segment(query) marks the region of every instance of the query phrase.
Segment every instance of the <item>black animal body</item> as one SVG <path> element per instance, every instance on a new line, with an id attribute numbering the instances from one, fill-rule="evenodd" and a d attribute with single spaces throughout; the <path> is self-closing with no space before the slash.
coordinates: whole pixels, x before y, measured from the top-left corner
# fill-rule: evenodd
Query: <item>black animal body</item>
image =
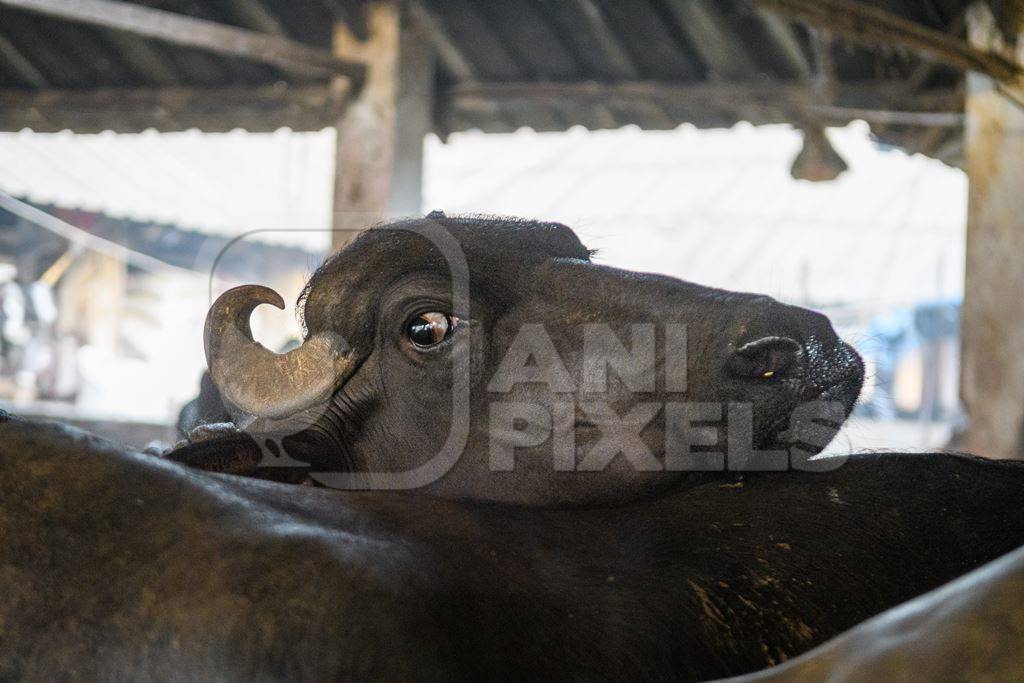
<path id="1" fill-rule="evenodd" d="M 640 501 L 588 508 L 552 509 L 497 503 L 449 500 L 409 493 L 358 493 L 295 486 L 194 470 L 150 456 L 130 453 L 68 428 L 11 421 L 0 426 L 0 624 L 0 678 L 13 679 L 156 677 L 242 680 L 558 678 L 703 680 L 762 669 L 808 650 L 848 628 L 1024 544 L 1024 511 L 1019 504 L 1024 466 L 960 456 L 883 454 L 856 456 L 832 472 L 709 473 L 707 481 Z"/>

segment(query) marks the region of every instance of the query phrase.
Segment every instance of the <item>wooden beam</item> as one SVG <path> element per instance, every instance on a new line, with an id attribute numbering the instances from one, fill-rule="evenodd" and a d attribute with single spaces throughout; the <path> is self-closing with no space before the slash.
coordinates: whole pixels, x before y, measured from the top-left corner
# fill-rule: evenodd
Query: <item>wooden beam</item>
<path id="1" fill-rule="evenodd" d="M 407 10 L 410 19 L 428 39 L 431 43 L 438 59 L 448 73 L 452 75 L 457 81 L 472 81 L 476 79 L 476 75 L 470 61 L 450 36 L 440 20 L 419 0 L 409 0 Z"/>
<path id="2" fill-rule="evenodd" d="M 833 42 L 831 32 L 827 30 L 814 27 L 808 27 L 809 41 L 813 58 L 812 74 L 808 82 L 823 105 L 830 103 L 834 86 L 838 79 L 836 74 L 833 51 Z"/>
<path id="3" fill-rule="evenodd" d="M 1000 4 L 1000 14 L 998 21 L 1001 32 L 1015 41 L 1018 33 L 1024 25 L 1024 0 L 1003 0 Z"/>
<path id="4" fill-rule="evenodd" d="M 26 84 L 39 89 L 47 88 L 49 84 L 41 72 L 34 66 L 30 60 L 26 57 L 4 36 L 0 34 L 0 59 L 10 72 Z"/>
<path id="5" fill-rule="evenodd" d="M 950 111 L 900 111 L 881 109 L 865 109 L 850 107 L 839 107 L 831 105 L 809 105 L 809 110 L 830 120 L 846 119 L 851 120 L 863 120 L 871 124 L 894 126 L 902 126 L 932 128 L 963 128 L 966 116 L 962 112 Z"/>
<path id="6" fill-rule="evenodd" d="M 285 38 L 230 26 L 206 20 L 117 0 L 0 0 L 0 6 L 7 6 L 68 21 L 82 23 L 125 32 L 184 46 L 260 62 L 292 70 L 299 70 L 311 76 L 344 76 L 350 78 L 357 89 L 365 71 L 361 64 L 340 59 L 328 51 Z"/>
<path id="7" fill-rule="evenodd" d="M 86 133 L 103 131 L 136 132 L 150 128 L 166 131 L 196 128 L 212 131 L 240 128 L 253 131 L 266 131 L 288 126 L 296 130 L 317 130 L 336 124 L 347 106 L 348 94 L 325 85 L 271 86 L 216 88 L 186 87 L 79 90 L 0 91 L 0 131 L 15 131 L 28 127 L 42 132 L 68 129 Z M 810 98 L 803 87 L 792 84 L 716 84 L 680 86 L 638 82 L 613 85 L 521 84 L 481 84 L 448 90 L 445 107 L 471 112 L 480 108 L 499 108 L 513 100 L 558 102 L 568 111 L 590 111 L 610 101 L 626 102 L 651 97 L 681 113 L 719 111 L 734 117 L 739 110 L 770 112 L 772 120 L 786 121 L 787 110 L 810 108 L 830 122 L 842 123 L 858 119 L 885 125 L 954 127 L 963 123 L 963 115 L 953 109 L 956 91 L 929 92 L 904 101 L 904 107 L 920 107 L 922 111 L 892 111 L 884 108 L 889 99 L 904 91 L 901 82 L 849 84 L 839 86 L 839 100 L 845 106 L 819 105 Z M 614 118 L 608 118 L 607 125 L 614 125 Z"/>
<path id="8" fill-rule="evenodd" d="M 777 104 L 789 102 L 805 102 L 815 99 L 806 84 L 756 80 L 751 82 L 674 84 L 655 81 L 628 81 L 611 83 L 585 82 L 510 82 L 457 84 L 447 90 L 448 97 L 465 98 L 482 98 L 499 100 L 522 99 L 526 100 L 543 99 L 561 96 L 582 99 L 598 99 L 612 97 L 681 100 L 692 98 L 706 98 L 713 102 L 749 98 L 755 101 Z M 880 103 L 903 90 L 903 82 L 898 80 L 841 81 L 835 85 L 839 98 L 853 98 Z"/>
<path id="9" fill-rule="evenodd" d="M 141 74 L 146 81 L 163 86 L 171 86 L 179 84 L 179 78 L 165 56 L 158 53 L 156 46 L 149 42 L 132 35 L 121 32 L 110 32 L 109 36 L 115 47 L 126 59 L 133 70 Z"/>
<path id="10" fill-rule="evenodd" d="M 612 29 L 602 9 L 592 0 L 541 0 L 543 4 L 554 21 L 558 23 L 564 34 L 572 37 L 580 62 L 590 65 L 590 69 L 610 79 L 638 79 L 640 73 L 633 59 L 624 48 L 621 40 Z"/>
<path id="11" fill-rule="evenodd" d="M 335 184 L 332 220 L 332 247 L 336 250 L 348 242 L 359 231 L 386 218 L 389 199 L 395 140 L 397 73 L 401 30 L 399 9 L 396 3 L 378 0 L 366 6 L 369 39 L 360 42 L 343 23 L 336 25 L 333 42 L 335 55 L 342 59 L 360 61 L 367 66 L 366 81 L 360 94 L 336 124 L 337 134 Z"/>
<path id="12" fill-rule="evenodd" d="M 913 50 L 928 58 L 962 70 L 983 73 L 1001 82 L 1015 82 L 1022 73 L 1021 66 L 990 49 L 980 49 L 958 38 L 901 17 L 891 12 L 853 0 L 754 0 L 756 5 L 775 11 L 812 26 L 820 27 L 862 42 L 877 44 L 897 44 Z"/>
<path id="13" fill-rule="evenodd" d="M 434 128 L 435 54 L 429 41 L 418 26 L 410 25 L 402 28 L 399 55 L 395 132 L 395 148 L 388 206 L 388 217 L 420 215 L 422 211 L 423 160 L 425 138 Z"/>
<path id="14" fill-rule="evenodd" d="M 279 36 L 288 39 L 288 34 L 283 25 L 264 5 L 260 0 L 228 0 L 233 16 L 238 18 L 239 23 L 244 27 L 272 36 Z M 294 75 L 301 77 L 306 75 L 305 67 L 297 69 L 293 67 L 281 66 L 282 70 Z"/>
<path id="15" fill-rule="evenodd" d="M 950 136 L 943 126 L 937 125 L 932 127 L 923 127 L 908 135 L 907 146 L 933 158 L 939 159 L 950 165 L 963 166 L 963 136 Z M 937 64 L 929 60 L 920 60 L 907 76 L 907 93 L 911 94 L 919 91 L 938 69 L 946 69 L 945 65 Z M 965 31 L 965 8 L 958 11 L 948 20 L 936 11 L 933 3 L 925 3 L 932 10 L 928 13 L 933 22 L 942 26 L 945 33 L 952 35 L 959 35 Z M 902 108 L 903 104 L 901 100 L 894 103 L 894 108 Z M 958 99 L 963 103 L 963 94 Z"/>
<path id="16" fill-rule="evenodd" d="M 369 39 L 368 26 L 365 9 L 367 4 L 366 0 L 355 2 L 348 0 L 306 0 L 320 7 L 331 19 L 331 24 L 343 24 L 348 27 L 349 32 L 358 40 L 363 41 Z M 262 3 L 268 0 L 254 0 Z"/>
<path id="17" fill-rule="evenodd" d="M 774 50 L 789 71 L 799 80 L 809 80 L 812 74 L 811 66 L 794 32 L 794 28 L 788 22 L 778 15 L 755 6 L 754 10 L 764 29 L 770 43 L 774 46 Z"/>
<path id="18" fill-rule="evenodd" d="M 191 87 L 79 90 L 0 91 L 0 131 L 16 131 L 26 127 L 42 132 L 69 129 L 83 134 L 110 130 L 124 133 L 137 132 L 150 128 L 167 131 L 197 128 L 207 131 L 225 131 L 238 128 L 254 131 L 272 131 L 285 126 L 298 130 L 319 130 L 334 124 L 344 113 L 349 98 L 344 90 L 325 85 L 277 86 L 198 88 Z"/>
<path id="19" fill-rule="evenodd" d="M 227 0 L 234 15 L 240 19 L 244 26 L 268 35 L 287 36 L 285 29 L 276 17 L 259 0 Z"/>
<path id="20" fill-rule="evenodd" d="M 1021 221 L 1024 211 L 1024 110 L 1002 97 L 990 78 L 969 73 L 967 104 L 968 121 L 965 151 L 969 188 L 965 283 L 962 323 L 961 395 L 970 421 L 960 447 L 983 456 L 1001 458 L 1024 458 L 1024 334 L 1024 225 Z M 968 32 L 972 44 L 983 50 L 1001 39 L 993 17 L 985 5 L 976 4 L 967 12 Z M 1024 45 L 1024 16 L 1017 27 L 1017 45 Z"/>
<path id="21" fill-rule="evenodd" d="M 732 124 L 738 119 L 759 123 L 785 122 L 813 118 L 828 124 L 844 124 L 862 118 L 871 122 L 907 125 L 955 125 L 949 116 L 957 111 L 928 111 L 933 104 L 947 99 L 948 91 L 922 93 L 904 101 L 908 111 L 888 112 L 888 106 L 898 97 L 906 98 L 905 85 L 900 81 L 839 82 L 834 84 L 834 104 L 822 104 L 813 90 L 803 83 L 758 82 L 729 84 L 725 82 L 678 85 L 650 82 L 596 83 L 531 83 L 465 84 L 452 87 L 445 94 L 442 110 L 449 112 L 490 114 L 512 103 L 557 104 L 575 109 L 611 102 L 650 102 L 666 107 L 676 115 L 678 123 L 708 118 Z M 924 111 L 913 111 L 919 101 Z"/>
<path id="22" fill-rule="evenodd" d="M 707 3 L 694 0 L 667 0 L 667 7 L 675 19 L 676 24 L 708 67 L 711 77 L 729 81 L 742 80 L 758 70 L 742 43 L 734 39 L 732 31 L 725 23 L 716 3 Z"/>

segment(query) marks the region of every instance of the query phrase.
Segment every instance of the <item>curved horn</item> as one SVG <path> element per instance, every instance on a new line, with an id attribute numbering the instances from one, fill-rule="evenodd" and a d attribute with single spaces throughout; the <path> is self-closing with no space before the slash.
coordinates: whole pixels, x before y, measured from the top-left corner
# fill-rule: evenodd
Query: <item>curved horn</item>
<path id="1" fill-rule="evenodd" d="M 283 298 L 271 288 L 254 285 L 245 285 L 228 290 L 215 301 L 207 315 L 204 333 L 205 354 L 212 379 L 224 398 L 233 405 L 251 415 L 264 418 L 284 418 L 324 401 L 345 381 L 355 367 L 355 355 L 341 336 L 329 331 L 312 335 L 298 347 L 284 354 L 276 354 L 253 340 L 249 321 L 252 311 L 264 302 L 280 309 L 285 308 Z"/>

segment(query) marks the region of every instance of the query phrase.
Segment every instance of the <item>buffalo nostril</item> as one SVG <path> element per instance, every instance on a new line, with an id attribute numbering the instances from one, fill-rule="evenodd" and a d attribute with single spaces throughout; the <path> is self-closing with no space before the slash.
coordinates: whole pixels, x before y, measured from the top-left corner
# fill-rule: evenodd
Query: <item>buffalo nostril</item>
<path id="1" fill-rule="evenodd" d="M 784 377 L 796 366 L 802 355 L 802 346 L 792 338 L 772 336 L 759 339 L 745 344 L 735 351 L 726 363 L 726 370 L 735 377 L 770 379 Z"/>

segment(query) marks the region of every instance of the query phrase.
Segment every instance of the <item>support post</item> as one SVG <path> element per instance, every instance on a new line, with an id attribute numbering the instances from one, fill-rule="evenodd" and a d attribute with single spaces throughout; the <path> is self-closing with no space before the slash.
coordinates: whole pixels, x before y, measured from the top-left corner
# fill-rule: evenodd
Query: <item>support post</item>
<path id="1" fill-rule="evenodd" d="M 420 26 L 413 24 L 402 28 L 398 72 L 398 87 L 396 109 L 394 164 L 388 207 L 388 216 L 404 216 L 417 215 L 422 212 L 422 186 L 424 138 L 433 130 L 435 77 L 435 61 L 434 52 Z"/>
<path id="2" fill-rule="evenodd" d="M 383 219 L 387 212 L 394 155 L 400 22 L 399 9 L 396 2 L 374 1 L 366 6 L 369 37 L 364 41 L 358 40 L 343 23 L 335 26 L 333 48 L 335 57 L 363 62 L 367 69 L 364 85 L 359 97 L 350 105 L 337 125 L 335 184 L 332 227 L 332 250 L 337 250 L 349 241 L 357 231 Z"/>
<path id="3" fill-rule="evenodd" d="M 969 190 L 961 381 L 961 395 L 970 421 L 963 439 L 963 448 L 981 455 L 996 458 L 1024 458 L 1024 275 L 1024 110 L 1001 94 L 992 79 L 979 73 L 968 74 L 966 155 Z M 1002 37 L 987 6 L 977 2 L 967 14 L 969 38 L 976 48 L 991 49 Z M 1005 33 L 1018 36 L 1017 47 L 1024 45 L 1024 21 Z"/>
<path id="4" fill-rule="evenodd" d="M 326 75 L 344 75 L 359 83 L 363 75 L 362 66 L 340 60 L 324 50 L 279 36 L 269 35 L 195 17 L 116 0 L 0 0 L 0 5 L 70 21 L 155 39 L 183 46 L 270 64 L 314 77 Z"/>

